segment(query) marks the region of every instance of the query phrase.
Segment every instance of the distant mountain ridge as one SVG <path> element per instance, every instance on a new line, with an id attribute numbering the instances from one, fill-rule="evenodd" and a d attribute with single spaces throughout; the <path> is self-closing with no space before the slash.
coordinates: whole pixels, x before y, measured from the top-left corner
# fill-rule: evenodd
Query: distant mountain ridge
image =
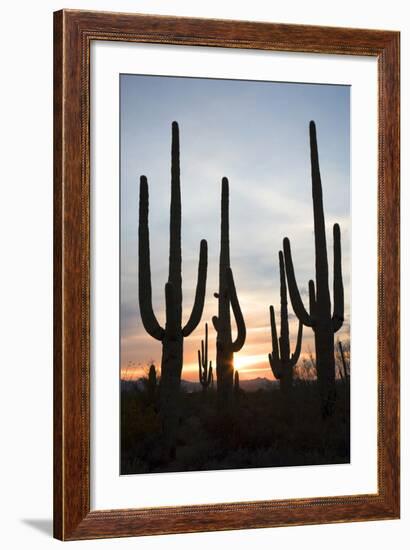
<path id="1" fill-rule="evenodd" d="M 258 377 L 254 379 L 244 380 L 240 380 L 240 388 L 247 392 L 254 392 L 260 390 L 269 390 L 278 387 L 279 382 L 275 380 L 271 380 L 265 377 Z M 184 392 L 191 393 L 201 391 L 202 387 L 200 383 L 182 379 L 181 382 L 181 387 Z M 136 384 L 138 389 L 144 389 L 145 379 L 141 377 L 134 381 L 129 381 L 121 380 L 121 388 L 126 391 L 132 389 Z"/>

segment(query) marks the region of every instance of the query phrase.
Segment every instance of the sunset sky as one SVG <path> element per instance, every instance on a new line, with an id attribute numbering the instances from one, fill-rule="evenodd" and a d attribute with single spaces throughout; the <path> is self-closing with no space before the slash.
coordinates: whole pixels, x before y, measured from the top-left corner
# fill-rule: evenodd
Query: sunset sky
<path id="1" fill-rule="evenodd" d="M 183 288 L 183 323 L 187 320 L 191 311 L 195 289 L 200 239 L 208 240 L 208 271 L 205 307 L 201 323 L 184 343 L 183 379 L 198 380 L 197 350 L 204 335 L 204 323 L 209 323 L 209 355 L 215 365 L 215 335 L 210 318 L 217 313 L 217 301 L 212 295 L 218 288 L 218 276 L 221 178 L 227 176 L 230 184 L 230 228 L 231 262 L 239 300 L 247 327 L 247 339 L 241 351 L 235 355 L 235 368 L 239 369 L 241 379 L 264 377 L 273 379 L 268 360 L 271 349 L 269 314 L 269 304 L 275 305 L 279 333 L 279 268 L 278 255 L 284 235 L 290 237 L 297 280 L 306 305 L 308 280 L 314 277 L 314 245 L 308 121 L 316 121 L 326 220 L 330 284 L 332 290 L 332 225 L 337 221 L 341 225 L 343 271 L 345 294 L 345 324 L 337 336 L 342 340 L 348 338 L 350 323 L 350 86 L 341 86 L 130 75 L 120 75 L 121 150 L 121 376 L 128 378 L 141 376 L 147 364 L 153 361 L 160 366 L 161 343 L 149 336 L 141 324 L 138 301 L 138 210 L 139 178 L 143 173 L 148 178 L 150 197 L 149 216 L 153 297 L 154 310 L 160 323 L 164 324 L 164 288 L 168 272 L 171 122 L 177 120 L 180 128 L 181 167 Z M 314 350 L 313 332 L 305 326 L 302 353 Z M 297 324 L 289 302 L 291 352 L 294 348 Z"/>

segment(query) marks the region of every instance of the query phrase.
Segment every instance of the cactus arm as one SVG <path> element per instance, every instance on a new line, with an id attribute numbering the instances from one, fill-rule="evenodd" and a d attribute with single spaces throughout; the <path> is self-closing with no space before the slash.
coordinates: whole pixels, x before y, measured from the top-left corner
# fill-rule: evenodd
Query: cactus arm
<path id="1" fill-rule="evenodd" d="M 280 375 L 280 371 L 281 363 L 279 354 L 279 350 L 277 334 L 275 316 L 274 309 L 272 305 L 269 307 L 270 313 L 271 332 L 272 346 L 272 352 L 268 354 L 269 361 L 272 372 L 276 379 L 279 379 Z"/>
<path id="2" fill-rule="evenodd" d="M 298 332 L 297 337 L 297 341 L 294 353 L 292 354 L 291 361 L 291 366 L 295 366 L 300 357 L 302 340 L 303 329 L 303 325 L 299 320 Z"/>
<path id="3" fill-rule="evenodd" d="M 204 342 L 205 341 L 201 340 L 202 359 L 202 367 L 203 365 L 204 369 L 207 362 L 207 360 L 205 354 L 205 347 Z"/>
<path id="4" fill-rule="evenodd" d="M 217 316 L 213 316 L 212 319 L 212 321 L 215 331 L 218 332 L 218 318 Z"/>
<path id="5" fill-rule="evenodd" d="M 237 335 L 236 339 L 232 343 L 232 351 L 237 352 L 243 347 L 246 337 L 246 328 L 242 312 L 239 303 L 237 296 L 236 291 L 235 285 L 231 268 L 227 268 L 227 275 L 228 291 L 231 305 L 234 315 L 237 327 Z"/>
<path id="6" fill-rule="evenodd" d="M 274 307 L 271 305 L 269 309 L 270 311 L 271 336 L 272 342 L 272 352 L 270 355 L 275 359 L 279 359 L 279 351 L 277 335 L 276 324 L 275 318 Z"/>
<path id="7" fill-rule="evenodd" d="M 200 322 L 203 311 L 206 291 L 207 267 L 208 260 L 207 247 L 207 241 L 202 239 L 200 246 L 200 252 L 198 268 L 197 284 L 193 308 L 190 317 L 183 330 L 183 336 L 186 337 L 190 335 Z"/>
<path id="8" fill-rule="evenodd" d="M 312 326 L 314 326 L 314 321 L 316 317 L 316 295 L 315 284 L 313 280 L 309 280 L 308 287 L 309 285 L 309 301 L 310 317 L 312 321 Z"/>
<path id="9" fill-rule="evenodd" d="M 208 363 L 208 325 L 209 324 L 205 323 L 205 347 L 204 360 L 204 364 L 206 370 Z M 205 370 L 205 374 L 206 376 L 206 372 Z"/>
<path id="10" fill-rule="evenodd" d="M 285 270 L 284 263 L 283 252 L 279 251 L 280 280 L 280 300 L 281 304 L 280 313 L 281 324 L 280 333 L 279 344 L 280 356 L 283 361 L 287 361 L 290 355 L 289 338 L 288 310 L 287 303 L 287 291 Z"/>
<path id="11" fill-rule="evenodd" d="M 204 342 L 205 341 L 201 340 L 201 363 L 203 367 L 205 363 L 204 354 Z"/>
<path id="12" fill-rule="evenodd" d="M 164 330 L 159 324 L 153 311 L 152 304 L 152 296 L 150 258 L 149 233 L 148 219 L 149 203 L 149 195 L 147 178 L 141 175 L 140 182 L 139 224 L 139 299 L 141 318 L 145 330 L 154 338 L 161 341 L 164 336 Z"/>
<path id="13" fill-rule="evenodd" d="M 198 357 L 199 380 L 201 383 L 202 385 L 202 367 L 201 354 L 200 350 L 197 351 Z"/>
<path id="14" fill-rule="evenodd" d="M 207 351 L 207 343 L 205 348 L 204 343 L 204 342 L 202 339 L 201 343 L 202 351 L 203 371 L 203 378 L 206 383 L 208 372 Z"/>
<path id="15" fill-rule="evenodd" d="M 177 314 L 176 301 L 175 290 L 173 284 L 168 281 L 165 286 L 165 292 L 166 314 L 166 333 L 168 337 L 172 340 L 176 338 L 178 331 L 178 325 Z"/>
<path id="16" fill-rule="evenodd" d="M 272 357 L 274 356 L 270 353 L 269 352 L 268 356 L 271 369 L 275 379 L 279 380 L 281 378 L 282 368 L 282 364 L 280 359 L 278 358 Z"/>
<path id="17" fill-rule="evenodd" d="M 311 327 L 312 325 L 312 321 L 303 304 L 296 281 L 293 264 L 289 239 L 285 238 L 283 242 L 283 247 L 285 262 L 285 266 L 289 293 L 293 309 L 299 320 L 306 326 Z"/>
<path id="18" fill-rule="evenodd" d="M 333 286 L 334 298 L 334 310 L 332 319 L 334 332 L 336 332 L 342 327 L 344 320 L 344 292 L 342 275 L 341 254 L 340 231 L 340 226 L 336 223 L 333 228 L 334 248 L 334 282 Z"/>

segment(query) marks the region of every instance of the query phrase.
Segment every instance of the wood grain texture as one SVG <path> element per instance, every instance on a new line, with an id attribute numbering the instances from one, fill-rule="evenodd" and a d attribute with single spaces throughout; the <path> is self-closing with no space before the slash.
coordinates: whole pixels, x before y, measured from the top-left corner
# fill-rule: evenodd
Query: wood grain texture
<path id="1" fill-rule="evenodd" d="M 54 537 L 64 540 L 263 527 L 398 518 L 400 501 L 399 450 L 399 211 L 399 32 L 184 18 L 64 10 L 54 14 L 54 499 Z M 188 45 L 375 56 L 378 61 L 379 95 L 378 245 L 379 269 L 378 292 L 378 494 L 369 495 L 189 506 L 146 509 L 90 511 L 89 482 L 89 428 L 90 424 L 89 401 L 90 346 L 89 337 L 90 302 L 89 297 L 89 215 L 89 56 L 91 39 Z"/>
<path id="2" fill-rule="evenodd" d="M 62 203 L 62 171 L 63 165 L 62 146 L 63 142 L 62 135 L 62 35 L 62 16 L 61 12 L 54 17 L 54 61 L 53 72 L 54 94 L 54 191 L 53 233 L 54 245 L 53 252 L 54 256 L 53 305 L 54 316 L 53 335 L 53 364 L 54 368 L 53 379 L 54 415 L 53 421 L 54 447 L 53 463 L 54 475 L 53 507 L 54 527 L 54 535 L 59 538 L 63 538 L 62 522 L 63 514 L 63 506 L 62 501 L 63 495 L 62 476 L 63 478 L 62 457 L 63 452 L 62 421 L 63 402 L 62 397 L 62 375 L 63 371 L 62 354 L 62 334 L 63 330 L 62 317 L 62 291 L 63 287 L 62 272 L 62 248 L 63 244 Z"/>

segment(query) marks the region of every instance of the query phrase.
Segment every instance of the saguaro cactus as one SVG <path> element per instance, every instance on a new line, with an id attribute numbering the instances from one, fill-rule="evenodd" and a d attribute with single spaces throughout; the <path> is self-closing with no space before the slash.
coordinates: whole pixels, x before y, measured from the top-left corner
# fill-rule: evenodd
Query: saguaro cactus
<path id="1" fill-rule="evenodd" d="M 217 359 L 216 363 L 218 402 L 219 406 L 225 406 L 231 402 L 233 385 L 234 367 L 233 355 L 243 347 L 246 337 L 246 328 L 242 313 L 237 296 L 232 271 L 230 267 L 229 217 L 229 184 L 227 178 L 222 178 L 221 208 L 221 229 L 219 275 L 219 292 L 214 294 L 218 301 L 218 315 L 212 318 L 213 324 L 217 334 L 216 346 L 217 350 Z M 232 341 L 232 335 L 230 311 L 231 307 L 234 315 L 237 327 L 237 338 Z"/>
<path id="2" fill-rule="evenodd" d="M 234 393 L 236 397 L 238 397 L 240 392 L 240 387 L 239 374 L 238 370 L 235 370 L 234 379 Z"/>
<path id="3" fill-rule="evenodd" d="M 212 361 L 208 362 L 208 325 L 209 324 L 205 323 L 205 341 L 201 339 L 201 348 L 198 352 L 199 381 L 202 387 L 203 392 L 206 392 L 208 387 L 212 384 L 213 380 L 213 376 Z"/>
<path id="4" fill-rule="evenodd" d="M 343 376 L 341 376 L 345 379 L 348 379 L 349 375 L 346 363 L 346 361 L 343 346 L 341 342 L 339 340 L 338 342 L 338 347 L 340 355 L 343 368 Z"/>
<path id="5" fill-rule="evenodd" d="M 295 276 L 289 239 L 285 238 L 283 244 L 287 279 L 292 306 L 296 315 L 303 324 L 313 329 L 315 336 L 316 359 L 317 373 L 322 405 L 322 416 L 329 416 L 334 412 L 335 392 L 335 375 L 334 334 L 342 327 L 344 319 L 344 294 L 342 276 L 341 257 L 340 228 L 337 223 L 333 227 L 334 250 L 333 255 L 334 262 L 333 287 L 334 300 L 332 316 L 328 278 L 328 266 L 326 237 L 321 180 L 318 155 L 315 123 L 311 120 L 310 127 L 311 169 L 314 224 L 316 285 L 313 280 L 309 280 L 309 290 L 310 312 L 306 311 L 300 295 Z"/>
<path id="6" fill-rule="evenodd" d="M 274 307 L 270 305 L 270 316 L 272 343 L 272 351 L 269 355 L 269 362 L 273 373 L 276 379 L 280 380 L 280 388 L 283 393 L 288 393 L 292 386 L 293 374 L 293 370 L 300 356 L 303 328 L 303 324 L 299 321 L 297 340 L 294 353 L 290 355 L 289 329 L 287 299 L 287 290 L 283 254 L 281 250 L 279 253 L 280 277 L 281 320 L 280 336 L 278 340 L 277 334 Z"/>
<path id="7" fill-rule="evenodd" d="M 181 203 L 179 149 L 179 130 L 177 122 L 172 122 L 171 171 L 170 237 L 168 281 L 165 285 L 165 298 L 166 318 L 165 327 L 160 326 L 153 311 L 152 300 L 148 215 L 149 207 L 148 185 L 146 176 L 140 176 L 139 230 L 139 300 L 142 323 L 146 331 L 154 338 L 162 342 L 161 380 L 160 385 L 160 406 L 162 419 L 164 440 L 164 450 L 173 451 L 173 443 L 178 417 L 178 399 L 183 359 L 183 339 L 191 334 L 200 321 L 203 310 L 206 286 L 207 266 L 207 242 L 203 239 L 200 244 L 200 251 L 197 284 L 193 308 L 187 323 L 182 328 L 181 226 Z"/>
<path id="8" fill-rule="evenodd" d="M 155 397 L 157 388 L 157 383 L 156 368 L 154 364 L 150 364 L 149 371 L 147 383 L 148 398 L 150 403 L 152 403 L 155 401 Z"/>

